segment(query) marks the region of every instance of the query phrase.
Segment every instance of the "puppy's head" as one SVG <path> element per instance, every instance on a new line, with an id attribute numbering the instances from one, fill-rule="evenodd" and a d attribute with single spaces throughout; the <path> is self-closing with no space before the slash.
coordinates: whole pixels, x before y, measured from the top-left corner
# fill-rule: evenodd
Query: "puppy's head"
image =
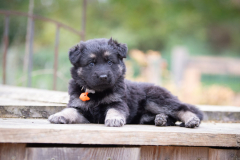
<path id="1" fill-rule="evenodd" d="M 89 40 L 85 42 L 81 42 L 75 46 L 70 49 L 69 54 L 69 59 L 73 66 L 71 70 L 72 78 L 77 81 L 78 84 L 86 88 L 95 90 L 100 92 L 113 87 L 119 79 L 123 77 L 126 71 L 125 66 L 123 62 L 123 58 L 126 58 L 127 48 L 126 44 L 119 43 L 111 38 L 112 39 L 95 39 Z"/>

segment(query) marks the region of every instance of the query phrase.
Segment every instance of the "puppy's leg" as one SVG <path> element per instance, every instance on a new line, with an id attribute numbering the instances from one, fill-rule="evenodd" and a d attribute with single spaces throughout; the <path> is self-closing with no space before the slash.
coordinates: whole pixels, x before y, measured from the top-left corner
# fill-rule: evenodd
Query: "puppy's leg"
<path id="1" fill-rule="evenodd" d="M 149 114 L 143 114 L 141 118 L 139 123 L 142 124 L 152 124 L 155 118 L 155 115 Z"/>
<path id="2" fill-rule="evenodd" d="M 193 113 L 190 111 L 179 111 L 177 114 L 178 118 L 183 122 L 181 125 L 182 126 L 184 126 L 188 128 L 192 128 L 197 127 L 199 126 L 201 121 L 200 120 L 195 113 Z"/>
<path id="3" fill-rule="evenodd" d="M 65 124 L 82 123 L 90 123 L 81 113 L 76 110 L 78 109 L 72 108 L 66 108 L 61 111 L 57 113 L 50 116 L 49 116 L 48 120 L 52 123 L 59 124 Z"/>
<path id="4" fill-rule="evenodd" d="M 107 112 L 105 119 L 105 125 L 109 127 L 120 127 L 124 125 L 125 123 L 126 125 L 126 119 L 124 114 L 118 110 L 113 108 L 110 108 Z"/>

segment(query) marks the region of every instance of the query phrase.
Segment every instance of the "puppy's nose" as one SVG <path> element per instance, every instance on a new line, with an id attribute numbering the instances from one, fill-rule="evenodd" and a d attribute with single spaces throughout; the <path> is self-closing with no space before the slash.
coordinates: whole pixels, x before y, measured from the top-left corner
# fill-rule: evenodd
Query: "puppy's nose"
<path id="1" fill-rule="evenodd" d="M 107 80 L 107 75 L 101 75 L 98 77 L 102 80 Z"/>

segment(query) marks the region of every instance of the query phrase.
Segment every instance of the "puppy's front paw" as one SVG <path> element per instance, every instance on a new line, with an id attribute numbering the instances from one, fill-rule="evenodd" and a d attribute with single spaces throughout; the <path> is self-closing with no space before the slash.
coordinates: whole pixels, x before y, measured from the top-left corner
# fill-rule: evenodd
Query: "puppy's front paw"
<path id="1" fill-rule="evenodd" d="M 105 125 L 109 127 L 119 127 L 123 126 L 126 122 L 125 120 L 125 116 L 119 111 L 113 108 L 112 108 L 108 110 L 107 113 L 105 120 Z"/>
<path id="2" fill-rule="evenodd" d="M 48 119 L 51 123 L 60 124 L 65 124 L 82 123 L 88 123 L 90 122 L 75 109 L 73 108 L 66 108 L 60 112 L 57 113 L 50 116 Z"/>
<path id="3" fill-rule="evenodd" d="M 124 119 L 120 117 L 115 117 L 117 118 L 110 119 L 106 119 L 105 121 L 105 125 L 108 127 L 120 127 L 124 125 L 125 124 L 125 120 Z"/>
<path id="4" fill-rule="evenodd" d="M 59 113 L 54 114 L 50 116 L 49 116 L 48 120 L 52 123 L 57 124 L 65 124 L 69 123 L 69 120 L 62 115 L 60 111 Z"/>
<path id="5" fill-rule="evenodd" d="M 190 128 L 194 128 L 199 126 L 200 124 L 200 119 L 197 117 L 192 117 L 190 120 L 185 123 L 185 127 Z"/>
<path id="6" fill-rule="evenodd" d="M 164 114 L 158 114 L 157 116 L 156 114 L 155 121 L 155 125 L 158 126 L 166 126 L 167 124 L 167 118 L 168 116 Z"/>

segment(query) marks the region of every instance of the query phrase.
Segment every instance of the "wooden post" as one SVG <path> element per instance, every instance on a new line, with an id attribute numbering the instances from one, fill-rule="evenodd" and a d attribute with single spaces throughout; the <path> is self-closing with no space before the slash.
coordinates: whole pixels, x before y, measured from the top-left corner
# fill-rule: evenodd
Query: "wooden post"
<path id="1" fill-rule="evenodd" d="M 33 62 L 33 49 L 34 33 L 34 22 L 33 20 L 31 21 L 30 34 L 29 53 L 28 68 L 28 87 L 31 87 L 31 81 L 32 77 L 31 77 Z"/>
<path id="2" fill-rule="evenodd" d="M 84 41 L 85 39 L 85 35 L 86 21 L 86 16 L 87 4 L 87 0 L 83 0 L 82 9 L 82 25 L 80 26 L 82 26 L 81 30 L 82 28 L 81 35 L 81 40 Z"/>
<path id="3" fill-rule="evenodd" d="M 179 47 L 175 47 L 172 52 L 172 63 L 171 65 L 172 75 L 174 79 L 174 82 L 178 88 L 179 87 L 181 86 L 183 77 L 184 69 L 186 65 L 188 54 L 188 52 L 186 48 L 185 47 L 177 46 Z"/>
<path id="4" fill-rule="evenodd" d="M 147 61 L 148 65 L 147 70 L 147 80 L 148 82 L 153 83 L 157 85 L 161 85 L 161 56 L 159 52 L 151 51 L 149 51 L 147 55 Z"/>
<path id="5" fill-rule="evenodd" d="M 53 84 L 53 90 L 56 90 L 57 82 L 57 74 L 58 60 L 58 53 L 59 39 L 59 29 L 60 29 L 59 25 L 57 25 L 55 39 L 55 49 L 54 64 L 54 69 Z"/>
<path id="6" fill-rule="evenodd" d="M 32 17 L 28 17 L 27 26 L 26 41 L 25 48 L 25 52 L 23 66 L 23 70 L 24 74 L 27 72 L 29 60 L 29 44 L 30 36 L 31 24 L 33 20 L 33 18 Z M 28 14 L 33 15 L 34 4 L 34 0 L 29 0 L 29 9 Z"/>
<path id="7" fill-rule="evenodd" d="M 8 37 L 9 27 L 9 17 L 7 16 L 5 16 L 5 22 L 4 35 L 4 39 L 3 37 L 4 41 L 4 49 L 3 60 L 3 64 L 2 62 L 3 66 L 3 84 L 6 84 L 6 66 L 7 56 L 7 52 L 9 41 Z"/>

